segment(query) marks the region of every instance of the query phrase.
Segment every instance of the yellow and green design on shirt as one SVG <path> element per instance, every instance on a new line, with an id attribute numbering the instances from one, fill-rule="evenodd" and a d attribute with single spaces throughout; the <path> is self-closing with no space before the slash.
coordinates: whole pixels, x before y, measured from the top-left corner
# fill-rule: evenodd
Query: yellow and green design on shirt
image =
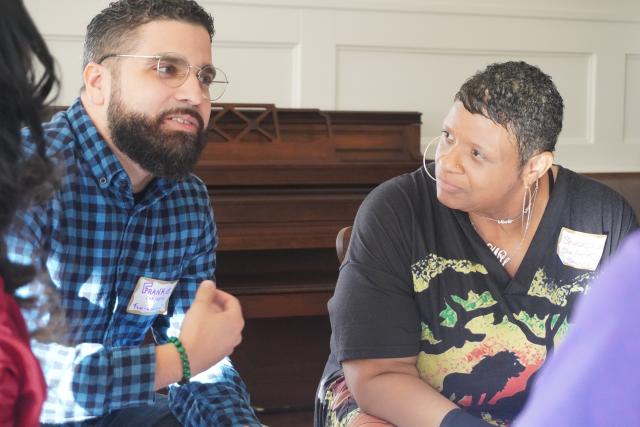
<path id="1" fill-rule="evenodd" d="M 417 368 L 422 379 L 453 401 L 495 425 L 502 425 L 511 421 L 523 404 L 533 376 L 542 365 L 550 349 L 564 338 L 568 329 L 567 315 L 577 296 L 585 292 L 593 273 L 579 274 L 570 283 L 558 282 L 547 276 L 543 267 L 537 269 L 526 294 L 514 295 L 506 293 L 496 295 L 500 287 L 484 285 L 491 279 L 484 265 L 465 260 L 447 259 L 430 253 L 422 260 L 412 265 L 413 284 L 421 315 L 421 350 L 418 356 Z M 448 279 L 452 273 L 477 278 L 478 287 L 461 291 L 460 286 L 454 287 Z M 446 273 L 440 281 L 433 280 Z"/>

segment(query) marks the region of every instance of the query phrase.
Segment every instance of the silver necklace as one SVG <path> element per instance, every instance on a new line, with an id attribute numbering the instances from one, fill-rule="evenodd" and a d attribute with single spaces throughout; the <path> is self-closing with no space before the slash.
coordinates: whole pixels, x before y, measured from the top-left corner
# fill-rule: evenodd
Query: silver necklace
<path id="1" fill-rule="evenodd" d="M 488 241 L 484 242 L 490 250 L 502 265 L 504 268 L 511 260 L 511 256 L 520 249 L 528 230 L 530 220 L 530 216 L 525 228 L 519 241 L 515 247 L 509 250 L 503 249 Z M 536 181 L 536 185 L 530 199 L 529 205 L 523 209 L 522 214 L 519 218 L 523 218 L 535 207 L 539 186 L 539 181 Z M 493 221 L 499 224 L 512 224 L 518 217 L 507 219 L 497 219 L 473 213 L 482 218 Z M 475 231 L 479 234 L 475 224 L 471 218 L 470 219 L 471 224 Z"/>
<path id="2" fill-rule="evenodd" d="M 517 220 L 522 219 L 522 215 L 518 215 L 512 218 L 500 219 L 498 219 L 486 216 L 476 213 L 473 214 L 483 219 L 489 220 L 501 225 L 505 225 L 511 224 Z M 522 213 L 526 214 L 526 211 Z"/>
<path id="3" fill-rule="evenodd" d="M 532 197 L 531 195 L 532 203 L 528 206 L 523 208 L 522 213 L 512 218 L 494 218 L 475 213 L 473 214 L 483 219 L 489 220 L 501 225 L 508 225 L 513 223 L 518 220 L 522 220 L 523 217 L 528 214 L 534 203 L 535 205 L 535 200 L 538 192 L 539 186 L 539 180 L 537 180 Z"/>

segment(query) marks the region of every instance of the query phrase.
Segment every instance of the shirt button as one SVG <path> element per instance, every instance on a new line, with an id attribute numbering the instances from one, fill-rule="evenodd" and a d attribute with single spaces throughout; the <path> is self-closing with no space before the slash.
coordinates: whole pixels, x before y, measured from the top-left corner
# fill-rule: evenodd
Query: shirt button
<path id="1" fill-rule="evenodd" d="M 107 183 L 107 179 L 104 177 L 100 177 L 99 180 L 99 182 L 101 186 L 105 186 Z"/>

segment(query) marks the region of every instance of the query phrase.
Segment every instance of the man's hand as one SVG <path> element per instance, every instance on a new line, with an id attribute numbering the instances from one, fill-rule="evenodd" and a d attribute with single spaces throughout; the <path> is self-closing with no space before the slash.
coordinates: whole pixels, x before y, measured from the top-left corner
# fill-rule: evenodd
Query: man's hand
<path id="1" fill-rule="evenodd" d="M 183 344 L 187 353 L 191 367 L 192 375 L 202 372 L 232 353 L 233 349 L 242 341 L 241 332 L 244 326 L 244 322 L 239 301 L 231 295 L 223 291 L 216 289 L 215 283 L 209 280 L 204 280 L 200 285 L 190 309 L 186 313 L 179 338 Z"/>

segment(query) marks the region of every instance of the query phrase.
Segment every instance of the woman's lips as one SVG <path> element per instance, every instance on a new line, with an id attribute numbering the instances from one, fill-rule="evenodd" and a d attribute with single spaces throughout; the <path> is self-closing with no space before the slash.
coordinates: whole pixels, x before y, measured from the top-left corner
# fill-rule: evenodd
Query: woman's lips
<path id="1" fill-rule="evenodd" d="M 438 186 L 440 190 L 451 193 L 456 193 L 461 192 L 464 190 L 462 188 L 452 184 L 443 179 L 439 177 L 437 177 L 437 186 Z"/>

